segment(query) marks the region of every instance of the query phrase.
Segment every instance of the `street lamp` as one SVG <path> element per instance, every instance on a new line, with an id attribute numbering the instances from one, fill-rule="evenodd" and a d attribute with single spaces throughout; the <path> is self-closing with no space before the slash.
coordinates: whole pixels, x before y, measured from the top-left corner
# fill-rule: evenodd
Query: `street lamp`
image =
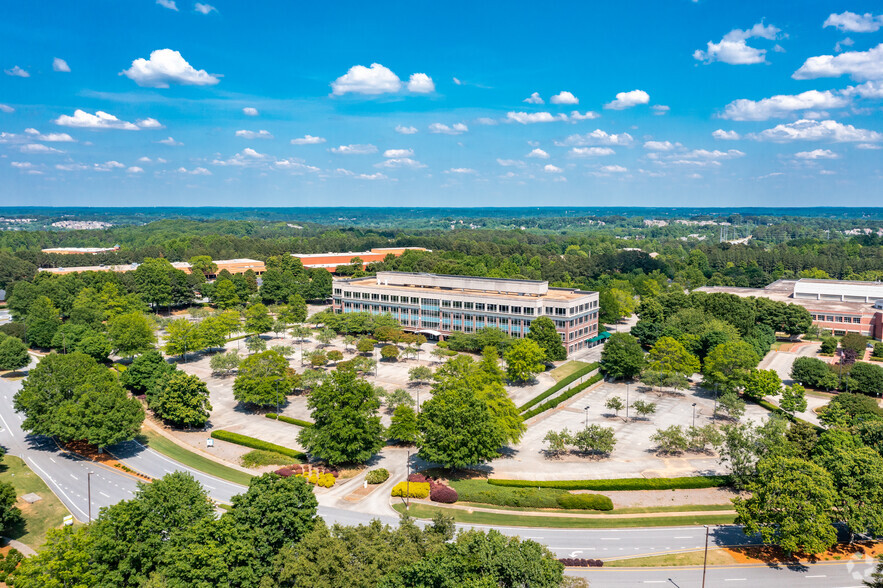
<path id="1" fill-rule="evenodd" d="M 702 588 L 705 588 L 705 584 L 707 565 L 708 543 L 709 529 L 709 525 L 704 525 L 706 533 L 705 538 L 705 545 L 703 567 Z"/>
<path id="2" fill-rule="evenodd" d="M 88 515 L 89 523 L 93 522 L 92 521 L 91 510 L 91 477 L 93 474 L 93 472 L 87 472 L 87 491 L 88 511 Z"/>
<path id="3" fill-rule="evenodd" d="M 630 383 L 627 382 L 627 390 L 626 411 L 626 422 L 628 422 L 629 418 L 629 401 Z"/>
<path id="4" fill-rule="evenodd" d="M 586 405 L 584 409 L 585 411 L 585 424 L 584 428 L 587 428 L 588 426 L 588 413 L 590 406 L 588 405 Z"/>
<path id="5" fill-rule="evenodd" d="M 283 378 L 278 378 L 274 380 L 275 385 L 276 397 L 276 412 L 277 418 L 278 420 L 279 412 L 279 406 L 280 402 L 279 395 L 279 383 L 283 381 Z"/>
<path id="6" fill-rule="evenodd" d="M 408 510 L 410 505 L 410 450 L 408 449 L 406 453 L 406 466 L 407 470 L 406 487 L 406 510 Z"/>
<path id="7" fill-rule="evenodd" d="M 697 403 L 693 402 L 695 403 L 692 403 L 692 427 L 695 428 L 695 419 L 696 409 Z"/>

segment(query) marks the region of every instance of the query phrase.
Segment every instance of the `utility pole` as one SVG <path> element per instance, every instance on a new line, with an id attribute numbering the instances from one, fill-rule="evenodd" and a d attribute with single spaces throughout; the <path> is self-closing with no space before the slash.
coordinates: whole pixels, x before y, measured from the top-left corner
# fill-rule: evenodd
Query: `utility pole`
<path id="1" fill-rule="evenodd" d="M 693 402 L 695 403 L 692 403 L 692 426 L 695 430 L 695 416 L 697 403 Z"/>
<path id="2" fill-rule="evenodd" d="M 92 521 L 91 510 L 91 477 L 93 474 L 93 472 L 87 472 L 87 491 L 88 511 L 88 515 L 89 523 L 93 522 Z"/>
<path id="3" fill-rule="evenodd" d="M 410 450 L 408 449 L 406 453 L 406 466 L 407 470 L 406 493 L 406 510 L 408 510 L 410 505 Z"/>
<path id="4" fill-rule="evenodd" d="M 709 525 L 704 525 L 706 533 L 705 538 L 705 546 L 703 566 L 702 588 L 705 588 L 706 573 L 707 567 L 708 542 L 709 529 Z"/>
<path id="5" fill-rule="evenodd" d="M 629 418 L 629 399 L 630 383 L 627 382 L 627 391 L 626 412 L 626 422 L 628 422 Z"/>
<path id="6" fill-rule="evenodd" d="M 588 428 L 588 412 L 590 407 L 591 406 L 587 405 L 584 410 L 585 410 L 585 423 L 584 428 Z"/>

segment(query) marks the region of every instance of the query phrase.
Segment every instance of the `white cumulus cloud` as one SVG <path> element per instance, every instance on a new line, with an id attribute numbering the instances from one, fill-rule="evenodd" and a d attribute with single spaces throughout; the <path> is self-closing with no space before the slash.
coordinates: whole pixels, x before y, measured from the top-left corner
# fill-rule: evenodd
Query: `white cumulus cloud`
<path id="1" fill-rule="evenodd" d="M 178 11 L 178 8 L 174 0 L 156 0 L 156 4 L 157 4 L 163 7 L 171 10 Z"/>
<path id="2" fill-rule="evenodd" d="M 415 127 L 411 126 L 397 125 L 394 130 L 398 133 L 407 135 L 416 134 L 419 130 Z"/>
<path id="3" fill-rule="evenodd" d="M 849 105 L 849 100 L 841 95 L 831 91 L 824 91 L 810 90 L 796 95 L 777 95 L 757 101 L 742 99 L 735 100 L 726 106 L 721 117 L 727 119 L 741 121 L 760 121 L 772 118 L 782 118 L 796 111 L 816 109 L 828 109 L 845 107 Z"/>
<path id="4" fill-rule="evenodd" d="M 383 156 L 387 158 L 399 158 L 410 157 L 414 154 L 412 149 L 388 149 L 384 151 Z"/>
<path id="5" fill-rule="evenodd" d="M 607 156 L 612 155 L 616 152 L 608 147 L 574 147 L 568 152 L 571 157 L 586 157 Z"/>
<path id="6" fill-rule="evenodd" d="M 125 170 L 129 173 L 142 173 L 144 172 L 143 168 L 142 168 L 138 166 L 132 166 Z"/>
<path id="7" fill-rule="evenodd" d="M 578 98 L 574 96 L 571 92 L 567 91 L 563 91 L 558 94 L 551 97 L 550 102 L 553 104 L 558 104 L 575 105 L 579 103 Z"/>
<path id="8" fill-rule="evenodd" d="M 26 144 L 21 146 L 19 150 L 23 153 L 32 154 L 60 153 L 63 153 L 60 150 L 46 146 L 47 145 L 36 143 Z"/>
<path id="9" fill-rule="evenodd" d="M 273 139 L 274 137 L 269 131 L 265 130 L 251 131 L 253 130 L 237 130 L 234 136 L 247 139 Z"/>
<path id="10" fill-rule="evenodd" d="M 616 99 L 604 105 L 604 108 L 608 109 L 621 110 L 644 104 L 649 103 L 649 94 L 642 90 L 632 90 L 632 91 L 616 93 Z"/>
<path id="11" fill-rule="evenodd" d="M 53 71 L 58 72 L 70 72 L 71 70 L 69 66 L 65 60 L 57 57 L 55 57 L 53 61 Z"/>
<path id="12" fill-rule="evenodd" d="M 408 91 L 414 93 L 431 93 L 435 91 L 435 86 L 431 77 L 423 73 L 413 73 L 410 77 L 407 87 Z"/>
<path id="13" fill-rule="evenodd" d="M 29 78 L 30 74 L 25 70 L 17 65 L 16 64 L 13 68 L 4 70 L 5 74 L 14 77 Z"/>
<path id="14" fill-rule="evenodd" d="M 830 14 L 824 23 L 823 27 L 829 27 L 833 26 L 842 32 L 853 32 L 862 33 L 875 32 L 883 26 L 883 15 L 874 16 L 868 12 L 862 15 L 846 11 L 840 14 Z"/>
<path id="15" fill-rule="evenodd" d="M 244 107 L 242 110 L 243 114 L 244 114 L 248 116 L 258 116 L 259 112 L 256 108 L 252 107 Z"/>
<path id="16" fill-rule="evenodd" d="M 426 167 L 424 164 L 410 157 L 405 156 L 403 157 L 393 157 L 374 165 L 375 167 L 382 168 L 396 169 L 397 168 L 408 168 L 417 169 Z M 394 150 L 388 150 L 387 152 L 392 151 L 396 151 Z"/>
<path id="17" fill-rule="evenodd" d="M 670 110 L 670 106 L 657 104 L 650 107 L 654 111 L 654 115 L 661 116 L 667 114 Z"/>
<path id="18" fill-rule="evenodd" d="M 462 167 L 458 168 L 451 168 L 444 173 L 459 174 L 474 174 L 478 172 L 474 169 L 470 168 L 465 168 Z"/>
<path id="19" fill-rule="evenodd" d="M 733 130 L 728 130 L 718 129 L 712 132 L 713 138 L 720 140 L 739 140 L 740 138 L 739 133 Z"/>
<path id="20" fill-rule="evenodd" d="M 204 15 L 211 13 L 213 11 L 217 12 L 217 9 L 213 6 L 209 4 L 203 3 L 196 3 L 194 7 L 194 11 L 198 12 Z"/>
<path id="21" fill-rule="evenodd" d="M 542 159 L 547 159 L 550 157 L 547 152 L 540 148 L 536 148 L 529 152 L 526 157 Z"/>
<path id="22" fill-rule="evenodd" d="M 140 130 L 136 124 L 119 119 L 115 116 L 102 111 L 97 111 L 94 115 L 77 108 L 72 116 L 66 115 L 62 115 L 53 121 L 56 125 L 79 128 L 104 129 L 135 130 Z"/>
<path id="23" fill-rule="evenodd" d="M 370 95 L 377 95 L 385 93 L 394 93 L 401 90 L 402 82 L 391 70 L 378 63 L 373 63 L 369 68 L 358 64 L 350 68 L 347 73 L 332 82 L 332 94 L 338 96 L 350 93 Z"/>
<path id="24" fill-rule="evenodd" d="M 431 133 L 440 134 L 457 135 L 468 131 L 468 127 L 463 123 L 456 123 L 450 126 L 440 123 L 433 123 L 429 125 L 429 130 Z"/>
<path id="25" fill-rule="evenodd" d="M 157 142 L 157 143 L 162 144 L 169 146 L 181 146 L 184 144 L 181 142 L 177 141 L 172 137 L 170 136 L 166 138 L 158 141 Z"/>
<path id="26" fill-rule="evenodd" d="M 771 40 L 775 39 L 780 30 L 773 26 L 759 23 L 747 30 L 735 29 L 726 34 L 719 43 L 708 42 L 706 50 L 696 50 L 693 54 L 694 59 L 708 63 L 719 61 L 725 63 L 739 65 L 765 63 L 766 49 L 758 49 L 747 45 L 747 40 L 753 38 L 761 38 Z"/>
<path id="27" fill-rule="evenodd" d="M 329 149 L 330 152 L 337 154 L 367 154 L 376 153 L 378 149 L 375 145 L 369 144 L 351 144 L 347 145 L 342 145 Z"/>
<path id="28" fill-rule="evenodd" d="M 556 141 L 555 146 L 575 146 L 598 145 L 613 145 L 626 146 L 631 144 L 634 140 L 632 136 L 628 133 L 614 134 L 610 134 L 600 129 L 597 129 L 589 133 L 569 135 L 564 141 Z"/>
<path id="29" fill-rule="evenodd" d="M 600 168 L 600 171 L 607 173 L 624 173 L 628 171 L 628 169 L 622 166 L 618 165 L 608 165 Z"/>
<path id="30" fill-rule="evenodd" d="M 307 134 L 303 137 L 293 139 L 289 142 L 294 145 L 299 145 L 318 144 L 325 143 L 326 139 L 324 138 Z"/>
<path id="31" fill-rule="evenodd" d="M 509 122 L 516 122 L 522 124 L 545 123 L 550 122 L 563 121 L 567 121 L 567 115 L 563 114 L 554 115 L 548 112 L 536 112 L 532 113 L 522 112 L 508 112 L 506 120 Z"/>
<path id="32" fill-rule="evenodd" d="M 170 84 L 205 86 L 217 84 L 220 80 L 216 76 L 208 73 L 204 70 L 197 70 L 188 63 L 177 50 L 166 49 L 152 51 L 149 59 L 138 58 L 133 61 L 131 67 L 121 73 L 143 87 L 168 88 Z"/>
<path id="33" fill-rule="evenodd" d="M 853 125 L 843 124 L 833 120 L 816 120 L 802 119 L 791 123 L 778 125 L 751 136 L 752 139 L 779 142 L 802 141 L 862 142 L 869 143 L 883 141 L 883 133 L 854 127 Z"/>
<path id="34" fill-rule="evenodd" d="M 550 164 L 546 164 L 543 168 L 545 172 L 550 173 L 559 173 L 563 172 L 563 169 L 554 165 Z"/>
<path id="35" fill-rule="evenodd" d="M 42 134 L 36 129 L 32 128 L 28 128 L 24 130 L 26 134 L 30 135 L 30 139 L 39 141 L 50 142 L 76 142 L 68 133 L 52 133 Z"/>
<path id="36" fill-rule="evenodd" d="M 593 111 L 588 111 L 583 114 L 575 110 L 570 112 L 570 118 L 572 121 L 589 120 L 595 119 L 600 117 L 601 115 Z"/>
<path id="37" fill-rule="evenodd" d="M 816 149 L 811 151 L 806 151 L 795 153 L 796 158 L 807 160 L 830 159 L 835 159 L 839 158 L 839 155 L 832 151 L 827 149 Z"/>
<path id="38" fill-rule="evenodd" d="M 846 74 L 857 80 L 883 80 L 883 43 L 867 51 L 854 51 L 842 53 L 836 56 L 830 55 L 825 55 L 810 57 L 804 63 L 791 77 L 795 79 L 812 79 L 824 77 L 839 77 Z"/>
<path id="39" fill-rule="evenodd" d="M 670 151 L 676 148 L 677 145 L 669 141 L 645 141 L 643 147 L 648 150 L 653 151 Z"/>
<path id="40" fill-rule="evenodd" d="M 0 104 L 0 112 L 8 113 L 12 113 L 16 110 L 14 108 L 5 104 Z"/>
<path id="41" fill-rule="evenodd" d="M 531 104 L 544 104 L 545 102 L 538 92 L 533 92 L 529 97 L 523 100 L 523 102 Z"/>

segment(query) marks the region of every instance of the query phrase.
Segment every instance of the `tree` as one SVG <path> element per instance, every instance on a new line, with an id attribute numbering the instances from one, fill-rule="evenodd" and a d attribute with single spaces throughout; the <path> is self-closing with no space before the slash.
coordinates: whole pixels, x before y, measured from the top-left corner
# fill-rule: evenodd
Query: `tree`
<path id="1" fill-rule="evenodd" d="M 207 255 L 192 256 L 189 261 L 192 273 L 199 272 L 206 278 L 217 274 L 218 266 L 213 261 L 211 257 Z"/>
<path id="2" fill-rule="evenodd" d="M 806 412 L 807 404 L 804 387 L 796 383 L 790 386 L 786 386 L 782 391 L 782 397 L 779 403 L 780 408 L 787 413 L 792 416 L 796 413 Z"/>
<path id="3" fill-rule="evenodd" d="M 306 302 L 302 296 L 298 294 L 295 294 L 290 297 L 288 301 L 293 322 L 301 323 L 306 320 L 308 311 Z"/>
<path id="4" fill-rule="evenodd" d="M 200 349 L 211 349 L 224 348 L 227 336 L 231 333 L 238 327 L 239 319 L 238 315 L 227 311 L 215 316 L 209 316 L 202 320 L 196 327 L 196 332 L 194 336 L 198 343 Z"/>
<path id="5" fill-rule="evenodd" d="M 402 443 L 410 445 L 416 444 L 418 439 L 417 422 L 417 415 L 414 409 L 406 403 L 396 404 L 392 417 L 390 426 L 387 432 L 388 437 Z"/>
<path id="6" fill-rule="evenodd" d="M 145 258 L 133 273 L 133 278 L 138 292 L 144 300 L 153 306 L 167 306 L 172 304 L 172 280 L 171 276 L 174 269 L 170 262 L 166 259 L 160 258 Z"/>
<path id="7" fill-rule="evenodd" d="M 820 441 L 816 448 L 816 463 L 824 467 L 831 476 L 837 494 L 834 507 L 836 520 L 846 524 L 851 534 L 855 533 L 877 535 L 883 527 L 883 457 L 871 448 L 858 446 L 852 437 L 849 445 L 830 445 Z M 832 432 L 827 430 L 822 437 Z"/>
<path id="8" fill-rule="evenodd" d="M 616 445 L 616 441 L 613 429 L 609 427 L 603 427 L 597 424 L 593 424 L 573 434 L 572 439 L 573 444 L 580 452 L 587 453 L 607 455 L 611 453 Z"/>
<path id="9" fill-rule="evenodd" d="M 245 328 L 247 332 L 259 335 L 270 331 L 273 326 L 273 319 L 270 315 L 266 306 L 260 303 L 256 303 L 247 307 L 245 311 Z"/>
<path id="10" fill-rule="evenodd" d="M 201 350 L 204 346 L 201 338 L 200 327 L 184 317 L 170 321 L 165 328 L 166 333 L 164 350 L 167 355 L 181 355 L 182 359 L 186 360 L 186 353 Z"/>
<path id="11" fill-rule="evenodd" d="M 334 340 L 336 336 L 336 332 L 331 329 L 326 327 L 317 332 L 316 336 L 316 340 L 320 342 L 323 346 L 327 346 Z"/>
<path id="12" fill-rule="evenodd" d="M 833 337 L 825 337 L 821 340 L 820 353 L 829 355 L 834 353 L 838 346 L 838 340 Z"/>
<path id="13" fill-rule="evenodd" d="M 394 361 L 398 359 L 400 352 L 397 346 L 393 345 L 386 345 L 381 348 L 381 358 L 390 361 Z"/>
<path id="14" fill-rule="evenodd" d="M 836 395 L 827 405 L 819 417 L 822 422 L 831 426 L 851 427 L 859 424 L 867 420 L 877 420 L 883 417 L 883 411 L 874 399 L 864 395 L 849 392 L 845 392 Z"/>
<path id="15" fill-rule="evenodd" d="M 246 338 L 246 347 L 249 352 L 253 354 L 259 352 L 267 350 L 267 344 L 261 337 L 257 336 L 250 336 Z"/>
<path id="16" fill-rule="evenodd" d="M 751 370 L 757 366 L 759 359 L 750 345 L 742 340 L 734 340 L 714 347 L 706 357 L 703 372 L 705 379 L 705 385 L 712 387 L 717 386 L 723 391 L 734 391 L 743 387 Z"/>
<path id="17" fill-rule="evenodd" d="M 345 350 L 349 350 L 350 347 L 354 345 L 357 340 L 356 336 L 350 335 L 346 335 L 342 338 L 345 348 Z"/>
<path id="18" fill-rule="evenodd" d="M 865 362 L 856 362 L 849 373 L 849 389 L 869 395 L 880 397 L 883 393 L 883 367 Z"/>
<path id="19" fill-rule="evenodd" d="M 305 325 L 300 324 L 296 324 L 291 327 L 290 332 L 292 337 L 297 340 L 301 342 L 305 341 L 312 333 L 312 329 Z"/>
<path id="20" fill-rule="evenodd" d="M 209 399 L 209 391 L 206 384 L 196 376 L 177 371 L 177 372 L 165 375 L 156 382 L 155 390 L 149 397 L 149 406 L 159 418 L 178 426 L 201 427 L 205 425 L 212 409 Z"/>
<path id="21" fill-rule="evenodd" d="M 718 398 L 718 407 L 727 413 L 728 417 L 738 420 L 744 414 L 745 408 L 745 402 L 741 400 L 736 392 L 732 391 L 727 391 Z"/>
<path id="22" fill-rule="evenodd" d="M 233 308 L 241 303 L 241 299 L 238 295 L 236 287 L 230 279 L 218 279 L 213 285 L 211 297 L 210 295 L 211 302 L 219 308 L 224 310 Z"/>
<path id="23" fill-rule="evenodd" d="M 120 376 L 120 383 L 134 393 L 139 394 L 145 394 L 150 390 L 155 380 L 162 375 L 176 370 L 175 366 L 169 365 L 157 350 L 150 350 L 136 358 Z"/>
<path id="24" fill-rule="evenodd" d="M 816 358 L 808 357 L 799 357 L 794 360 L 790 374 L 791 378 L 804 386 L 816 388 L 828 388 L 822 384 L 827 384 L 830 375 L 832 375 L 827 363 Z M 833 387 L 836 387 L 836 378 L 833 383 Z"/>
<path id="25" fill-rule="evenodd" d="M 605 407 L 609 410 L 613 410 L 617 417 L 619 411 L 625 408 L 625 404 L 620 396 L 612 396 L 607 399 L 605 403 Z"/>
<path id="26" fill-rule="evenodd" d="M 651 441 L 657 444 L 657 449 L 658 453 L 669 454 L 680 454 L 687 450 L 690 444 L 687 435 L 682 426 L 677 425 L 673 425 L 665 429 L 658 429 L 650 438 Z"/>
<path id="27" fill-rule="evenodd" d="M 841 348 L 846 349 L 853 350 L 859 357 L 863 357 L 867 344 L 868 338 L 855 332 L 849 331 L 841 338 L 840 343 Z"/>
<path id="28" fill-rule="evenodd" d="M 229 375 L 237 369 L 240 363 L 240 359 L 236 350 L 232 350 L 225 353 L 219 353 L 212 356 L 210 360 L 210 366 L 214 374 Z"/>
<path id="29" fill-rule="evenodd" d="M 336 363 L 344 359 L 344 354 L 339 350 L 334 349 L 327 352 L 326 356 L 329 361 Z"/>
<path id="30" fill-rule="evenodd" d="M 86 587 L 97 586 L 97 571 L 91 558 L 91 550 L 92 540 L 87 527 L 75 528 L 71 526 L 60 529 L 50 529 L 47 533 L 46 542 L 36 556 L 24 559 L 16 570 L 14 577 L 15 585 L 20 588 L 51 588 Z"/>
<path id="31" fill-rule="evenodd" d="M 409 381 L 417 383 L 419 385 L 424 384 L 431 380 L 433 375 L 432 369 L 427 366 L 417 365 L 419 366 L 412 367 L 409 371 Z"/>
<path id="32" fill-rule="evenodd" d="M 573 437 L 567 428 L 566 428 L 561 431 L 556 431 L 552 430 L 548 431 L 543 441 L 548 444 L 547 454 L 557 457 L 566 452 L 569 445 L 573 444 Z"/>
<path id="33" fill-rule="evenodd" d="M 356 343 L 356 348 L 359 353 L 372 353 L 377 342 L 376 340 L 366 338 L 362 338 Z"/>
<path id="34" fill-rule="evenodd" d="M 615 379 L 624 378 L 631 379 L 641 372 L 644 365 L 644 354 L 636 338 L 627 333 L 614 333 L 607 340 L 601 353 L 601 370 L 609 377 Z"/>
<path id="35" fill-rule="evenodd" d="M 643 374 L 651 375 L 651 379 L 675 389 L 686 389 L 689 385 L 689 377 L 700 370 L 700 366 L 698 358 L 687 350 L 678 340 L 668 336 L 664 336 L 658 339 L 647 355 L 647 359 Z"/>
<path id="36" fill-rule="evenodd" d="M 548 361 L 561 361 L 566 359 L 567 355 L 567 351 L 561 341 L 561 336 L 557 331 L 554 323 L 549 317 L 541 316 L 534 320 L 530 324 L 529 331 L 526 337 L 535 340 L 545 352 L 545 356 Z"/>
<path id="37" fill-rule="evenodd" d="M 28 341 L 35 347 L 47 348 L 51 346 L 53 337 L 62 324 L 59 311 L 47 296 L 39 296 L 28 308 L 28 313 L 24 321 L 26 326 Z"/>
<path id="38" fill-rule="evenodd" d="M 832 519 L 836 493 L 830 474 L 820 466 L 802 459 L 775 456 L 759 461 L 757 478 L 748 484 L 750 498 L 736 497 L 733 502 L 738 515 L 736 523 L 744 525 L 746 534 L 760 533 L 764 543 L 779 545 L 788 555 L 797 551 L 812 553 L 824 551 L 836 543 L 837 535 Z"/>
<path id="39" fill-rule="evenodd" d="M 128 313 L 113 317 L 108 323 L 108 335 L 115 352 L 122 357 L 130 357 L 151 350 L 156 342 L 153 326 L 146 315 L 139 313 Z"/>
<path id="40" fill-rule="evenodd" d="M 397 406 L 404 404 L 410 406 L 414 406 L 415 402 L 411 395 L 405 390 L 400 388 L 391 392 L 382 394 L 385 405 L 386 404 L 388 412 L 393 412 Z"/>
<path id="41" fill-rule="evenodd" d="M 15 337 L 4 337 L 0 342 L 0 370 L 5 370 L 16 371 L 27 366 L 30 362 L 30 358 L 27 346 L 19 339 Z"/>
<path id="42" fill-rule="evenodd" d="M 17 501 L 17 493 L 15 488 L 12 484 L 4 482 L 0 482 L 0 535 L 8 535 L 23 522 L 22 512 L 15 505 Z M 0 457 L 2 457 L 2 452 L 0 452 Z"/>
<path id="43" fill-rule="evenodd" d="M 632 402 L 631 408 L 637 412 L 641 417 L 646 417 L 656 412 L 656 404 L 644 401 L 644 400 L 639 399 Z"/>
<path id="44" fill-rule="evenodd" d="M 746 396 L 755 400 L 760 400 L 768 396 L 773 397 L 780 395 L 782 387 L 782 383 L 778 373 L 774 370 L 761 370 L 755 369 L 750 372 L 745 381 L 744 392 Z"/>
<path id="45" fill-rule="evenodd" d="M 81 339 L 79 343 L 75 346 L 75 350 L 82 352 L 92 357 L 97 361 L 102 362 L 106 361 L 112 350 L 112 345 L 105 333 L 99 331 L 88 335 Z"/>
<path id="46" fill-rule="evenodd" d="M 309 362 L 312 367 L 321 367 L 326 365 L 329 361 L 327 355 L 324 351 L 318 349 L 311 352 L 307 353 L 307 355 Z"/>
<path id="47" fill-rule="evenodd" d="M 500 448 L 505 442 L 505 434 L 486 403 L 479 398 L 474 390 L 467 386 L 461 386 L 437 390 L 429 401 L 423 404 L 419 420 L 419 429 L 422 436 L 420 451 L 421 458 L 449 468 L 461 468 L 482 463 L 497 456 Z"/>
<path id="48" fill-rule="evenodd" d="M 62 442 L 82 440 L 102 447 L 133 438 L 137 434 L 144 416 L 140 403 L 136 400 L 128 398 L 113 373 L 90 357 L 78 351 L 65 355 L 51 354 L 43 358 L 30 373 L 28 378 L 14 397 L 15 408 L 26 415 L 22 428 L 36 434 L 57 436 Z"/>
<path id="49" fill-rule="evenodd" d="M 270 350 L 254 354 L 241 361 L 236 378 L 233 385 L 233 395 L 236 400 L 244 404 L 259 406 L 271 406 L 276 404 L 293 390 L 293 382 L 289 373 L 288 361 L 280 353 Z"/>
<path id="50" fill-rule="evenodd" d="M 686 434 L 688 441 L 688 448 L 690 451 L 705 452 L 709 445 L 713 447 L 719 444 L 722 438 L 721 434 L 714 425 L 710 424 L 702 427 L 691 426 L 687 429 Z"/>
<path id="51" fill-rule="evenodd" d="M 531 380 L 535 374 L 542 372 L 544 368 L 545 353 L 536 341 L 529 339 L 519 339 L 512 343 L 506 351 L 504 357 L 506 364 L 506 375 L 509 380 L 519 382 L 525 382 Z"/>
<path id="52" fill-rule="evenodd" d="M 378 413 L 380 402 L 376 391 L 367 381 L 358 379 L 354 370 L 334 370 L 323 383 L 311 393 L 308 402 L 314 425 L 300 431 L 298 439 L 310 454 L 333 465 L 345 463 L 363 463 L 375 455 L 383 445 L 383 430 Z"/>

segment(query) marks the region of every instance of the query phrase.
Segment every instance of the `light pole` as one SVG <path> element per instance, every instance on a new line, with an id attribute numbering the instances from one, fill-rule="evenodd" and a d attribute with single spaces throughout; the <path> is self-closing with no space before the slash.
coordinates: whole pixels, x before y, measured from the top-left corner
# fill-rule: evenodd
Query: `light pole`
<path id="1" fill-rule="evenodd" d="M 693 402 L 695 403 L 692 403 L 692 427 L 695 428 L 695 416 L 697 403 Z"/>
<path id="2" fill-rule="evenodd" d="M 89 523 L 93 522 L 92 521 L 91 512 L 91 477 L 93 474 L 93 472 L 87 472 L 87 491 L 88 511 L 88 515 Z"/>
<path id="3" fill-rule="evenodd" d="M 626 422 L 628 422 L 629 418 L 629 401 L 630 383 L 627 382 L 627 391 L 626 412 Z"/>
<path id="4" fill-rule="evenodd" d="M 279 384 L 282 380 L 282 378 L 277 378 L 279 379 L 274 380 L 276 395 L 276 411 L 277 419 L 278 421 L 279 413 L 279 402 L 280 404 L 279 395 Z"/>
<path id="5" fill-rule="evenodd" d="M 708 545 L 709 525 L 704 525 L 706 533 L 705 536 L 705 545 L 703 565 L 702 588 L 705 588 L 705 584 L 707 564 Z"/>
<path id="6" fill-rule="evenodd" d="M 410 505 L 410 450 L 408 449 L 406 453 L 406 466 L 407 470 L 406 487 L 406 510 L 408 510 Z"/>
<path id="7" fill-rule="evenodd" d="M 584 428 L 588 428 L 588 413 L 590 406 L 588 405 L 586 405 L 584 409 L 585 411 L 585 423 Z"/>

